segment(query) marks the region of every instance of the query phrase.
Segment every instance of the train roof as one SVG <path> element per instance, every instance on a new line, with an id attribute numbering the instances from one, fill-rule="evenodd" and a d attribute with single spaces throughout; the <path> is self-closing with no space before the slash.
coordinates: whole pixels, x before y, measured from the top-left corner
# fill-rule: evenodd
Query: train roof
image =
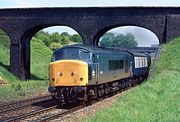
<path id="1" fill-rule="evenodd" d="M 146 57 L 148 55 L 145 53 L 135 52 L 131 51 L 131 53 L 135 56 L 141 56 Z"/>
<path id="2" fill-rule="evenodd" d="M 120 50 L 113 50 L 109 48 L 101 47 L 94 46 L 90 45 L 78 44 L 73 44 L 75 45 L 71 45 L 65 46 L 61 48 L 56 50 L 55 52 L 58 52 L 62 50 L 62 49 L 71 48 L 79 48 L 87 50 L 93 53 L 100 53 L 107 52 L 105 53 L 109 52 L 113 52 L 111 51 L 116 52 L 121 52 L 119 51 L 123 52 L 127 52 L 128 51 Z"/>
<path id="3" fill-rule="evenodd" d="M 71 45 L 65 46 L 61 48 L 56 50 L 55 52 L 58 52 L 62 50 L 62 49 L 71 48 L 79 48 L 87 50 L 93 53 L 111 53 L 112 55 L 112 51 L 114 53 L 119 53 L 119 52 L 123 53 L 121 52 L 128 53 L 129 53 L 135 56 L 146 56 L 146 54 L 144 53 L 135 52 L 128 50 L 128 47 L 127 49 L 123 48 L 115 48 L 103 47 L 99 47 L 90 45 L 80 44 L 73 44 L 75 45 Z"/>
<path id="4" fill-rule="evenodd" d="M 99 48 L 95 46 L 82 44 L 73 44 L 75 45 L 71 45 L 63 47 L 64 48 L 68 48 L 66 47 L 70 48 L 68 47 L 80 48 L 85 49 L 91 52 L 95 52 L 100 51 L 100 48 Z"/>

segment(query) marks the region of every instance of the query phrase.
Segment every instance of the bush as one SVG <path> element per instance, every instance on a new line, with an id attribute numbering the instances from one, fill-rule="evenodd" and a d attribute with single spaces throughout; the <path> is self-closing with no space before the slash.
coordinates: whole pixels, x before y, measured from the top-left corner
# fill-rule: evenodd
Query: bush
<path id="1" fill-rule="evenodd" d="M 55 50 L 63 46 L 59 43 L 55 42 L 54 42 L 50 44 L 49 47 L 50 49 L 54 51 Z"/>

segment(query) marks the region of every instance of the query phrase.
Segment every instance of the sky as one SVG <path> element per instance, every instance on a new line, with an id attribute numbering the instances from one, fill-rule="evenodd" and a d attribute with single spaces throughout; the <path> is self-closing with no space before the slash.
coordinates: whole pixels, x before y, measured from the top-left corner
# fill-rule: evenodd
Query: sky
<path id="1" fill-rule="evenodd" d="M 44 7 L 107 7 L 134 6 L 143 6 L 147 7 L 147 6 L 174 7 L 180 7 L 180 0 L 0 0 L 0 9 L 7 8 L 25 8 Z M 155 34 L 154 34 L 148 30 L 137 27 L 129 27 L 123 28 L 122 26 L 120 29 L 118 28 L 111 30 L 115 33 L 121 33 L 123 34 L 130 33 L 134 34 L 136 38 L 139 42 L 139 45 L 137 46 L 150 46 L 148 45 L 154 44 L 158 44 L 158 39 Z M 70 34 L 74 34 L 77 32 L 72 29 L 68 27 L 60 26 L 62 27 L 53 27 L 45 29 L 43 30 L 50 32 L 50 33 L 57 32 L 61 33 L 64 32 L 69 32 Z M 145 40 L 152 40 L 149 42 L 143 40 Z M 150 42 L 154 42 L 152 43 L 150 44 Z"/>
<path id="2" fill-rule="evenodd" d="M 104 6 L 180 6 L 180 0 L 0 0 L 0 8 L 16 8 L 33 7 L 92 7 L 99 6 L 97 7 Z"/>

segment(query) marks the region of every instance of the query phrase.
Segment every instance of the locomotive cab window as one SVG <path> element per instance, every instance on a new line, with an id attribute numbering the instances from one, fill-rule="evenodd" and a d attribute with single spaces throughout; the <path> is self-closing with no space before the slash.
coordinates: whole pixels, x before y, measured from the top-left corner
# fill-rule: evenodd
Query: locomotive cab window
<path id="1" fill-rule="evenodd" d="M 52 55 L 51 62 L 59 60 L 63 58 L 63 52 L 61 51 L 57 52 L 56 52 Z"/>
<path id="2" fill-rule="evenodd" d="M 91 60 L 91 53 L 87 50 L 76 48 L 67 48 L 60 51 L 54 52 L 54 53 L 51 60 L 52 62 L 55 61 L 65 59 L 79 59 L 88 61 Z"/>
<path id="3" fill-rule="evenodd" d="M 86 50 L 82 49 L 80 49 L 79 52 L 79 57 L 80 59 L 89 60 L 90 58 L 90 52 Z"/>
<path id="4" fill-rule="evenodd" d="M 55 52 L 54 53 L 52 57 L 51 61 L 55 61 L 63 59 L 78 59 L 79 57 L 79 50 L 75 48 L 68 48 Z"/>
<path id="5" fill-rule="evenodd" d="M 78 59 L 79 57 L 79 50 L 76 48 L 66 48 L 68 49 L 64 49 L 63 53 L 64 51 L 64 57 L 62 58 L 67 59 Z"/>

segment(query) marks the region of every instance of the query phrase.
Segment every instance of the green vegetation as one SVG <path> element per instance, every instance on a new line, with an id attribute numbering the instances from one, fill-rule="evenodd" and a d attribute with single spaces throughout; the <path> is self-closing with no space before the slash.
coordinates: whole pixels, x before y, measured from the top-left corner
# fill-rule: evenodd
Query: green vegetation
<path id="1" fill-rule="evenodd" d="M 41 31 L 39 31 L 34 37 L 39 39 L 43 42 L 44 42 L 46 46 L 50 48 L 51 50 L 55 50 L 65 45 L 68 45 L 78 43 L 82 43 L 82 41 L 81 37 L 77 34 L 70 35 L 69 33 L 65 32 L 64 32 L 60 34 L 57 32 L 51 34 L 47 32 Z"/>
<path id="2" fill-rule="evenodd" d="M 115 34 L 110 32 L 107 33 L 105 33 L 101 38 L 99 44 L 100 46 L 111 47 L 136 47 L 138 44 L 133 34 L 129 33 L 125 34 L 127 35 L 119 34 L 115 36 Z"/>
<path id="3" fill-rule="evenodd" d="M 9 71 L 9 61 L 10 56 L 9 58 L 10 49 L 9 51 L 10 44 L 10 40 L 8 36 L 1 30 L 0 31 L 0 78 L 2 78 L 6 81 L 6 85 L 0 85 L 0 103 L 9 101 L 14 100 L 21 99 L 27 97 L 36 95 L 47 92 L 48 80 L 48 63 L 49 65 L 51 59 L 52 51 L 58 48 L 68 44 L 78 43 L 82 42 L 82 41 L 79 35 L 75 34 L 74 35 L 70 35 L 66 32 L 62 33 L 63 34 L 56 33 L 52 33 L 52 34 L 42 31 L 39 32 L 32 38 L 31 43 L 31 80 L 29 81 L 21 81 L 16 77 Z"/>
<path id="4" fill-rule="evenodd" d="M 37 95 L 43 93 L 46 91 L 48 82 L 48 64 L 49 64 L 52 52 L 40 39 L 33 37 L 31 41 L 31 70 L 32 76 L 31 74 L 32 80 L 28 81 L 21 81 L 16 77 L 9 71 L 9 55 L 10 51 L 9 49 L 10 45 L 10 41 L 8 37 L 4 32 L 0 30 L 0 77 L 4 79 L 6 82 L 6 84 L 4 85 L 0 85 L 0 103 L 25 98 L 23 97 L 27 97 L 34 96 L 35 92 L 36 94 Z"/>
<path id="5" fill-rule="evenodd" d="M 0 77 L 7 78 L 7 80 L 10 80 L 16 78 L 12 76 L 8 77 L 5 76 L 9 76 L 7 75 L 12 74 L 8 71 L 9 69 L 9 58 L 10 60 L 9 53 L 10 53 L 8 48 L 10 47 L 10 42 L 9 38 L 4 32 L 0 30 Z"/>
<path id="6" fill-rule="evenodd" d="M 116 121 L 119 122 L 172 122 L 176 122 L 180 121 L 180 65 L 180 38 L 176 38 L 171 42 L 163 47 L 162 53 L 159 60 L 158 61 L 157 68 L 156 66 L 155 71 L 151 80 L 145 82 L 141 85 L 132 90 L 126 91 L 123 95 L 119 97 L 116 103 L 112 108 L 100 110 L 95 114 L 95 116 L 90 119 L 86 120 L 87 121 L 110 122 Z"/>
<path id="7" fill-rule="evenodd" d="M 33 37 L 31 41 L 31 72 L 32 76 L 31 74 L 31 79 L 42 79 L 47 80 L 49 76 L 48 75 L 48 66 L 50 62 L 52 53 L 52 51 L 47 47 L 46 46 L 40 39 Z"/>

